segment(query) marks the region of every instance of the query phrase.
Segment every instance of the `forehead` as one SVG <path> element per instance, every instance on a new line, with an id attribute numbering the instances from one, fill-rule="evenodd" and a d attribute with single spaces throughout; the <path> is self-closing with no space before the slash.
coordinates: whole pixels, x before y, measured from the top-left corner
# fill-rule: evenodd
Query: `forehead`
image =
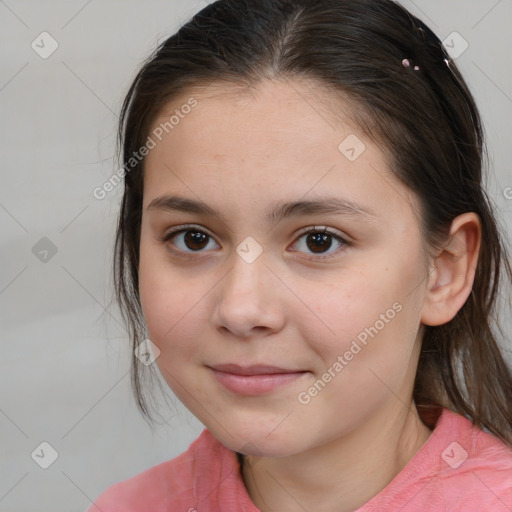
<path id="1" fill-rule="evenodd" d="M 310 80 L 291 81 L 281 80 L 264 80 L 252 86 L 229 83 L 213 83 L 203 87 L 198 86 L 188 89 L 163 107 L 153 122 L 151 133 L 157 135 L 157 146 L 146 159 L 150 168 L 152 161 L 171 153 L 175 162 L 205 160 L 210 164 L 219 160 L 235 162 L 240 159 L 250 160 L 257 166 L 258 160 L 274 158 L 277 166 L 279 161 L 286 159 L 291 163 L 313 158 L 319 163 L 327 158 L 339 159 L 339 144 L 349 135 L 358 134 L 360 140 L 364 137 L 360 130 L 353 122 L 350 114 L 351 104 L 343 97 L 329 90 L 318 82 Z M 188 107 L 193 102 L 194 108 Z"/>
<path id="2" fill-rule="evenodd" d="M 357 108 L 355 101 L 346 93 L 312 77 L 303 77 L 294 79 L 278 78 L 264 78 L 256 82 L 243 82 L 219 81 L 210 82 L 203 85 L 197 84 L 189 87 L 182 91 L 164 106 L 161 110 L 155 124 L 166 118 L 190 98 L 194 97 L 205 106 L 211 106 L 213 102 L 220 103 L 224 102 L 243 109 L 261 109 L 264 102 L 272 101 L 279 104 L 283 107 L 289 107 L 295 110 L 299 108 L 299 104 L 303 104 L 322 118 L 325 123 L 333 128 L 341 123 L 346 125 L 351 117 L 352 109 Z"/>
<path id="3" fill-rule="evenodd" d="M 218 83 L 206 87 L 189 89 L 164 107 L 153 123 L 152 132 L 165 124 L 173 114 L 180 114 L 179 123 L 164 133 L 146 159 L 144 185 L 146 206 L 155 197 L 168 189 L 195 195 L 220 194 L 219 200 L 238 197 L 240 201 L 260 202 L 268 196 L 269 201 L 288 195 L 290 200 L 312 193 L 341 192 L 348 196 L 389 208 L 390 195 L 394 191 L 405 197 L 408 191 L 390 172 L 385 153 L 354 124 L 350 112 L 353 106 L 348 100 L 313 81 L 278 81 L 266 80 L 252 87 Z M 192 100 L 197 103 L 193 109 L 180 109 Z"/>

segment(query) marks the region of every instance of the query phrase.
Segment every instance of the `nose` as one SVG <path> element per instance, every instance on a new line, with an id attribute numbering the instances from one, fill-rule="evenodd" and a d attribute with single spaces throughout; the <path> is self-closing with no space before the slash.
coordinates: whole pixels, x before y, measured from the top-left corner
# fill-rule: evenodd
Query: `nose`
<path id="1" fill-rule="evenodd" d="M 228 332 L 239 338 L 248 338 L 255 335 L 267 335 L 280 331 L 283 327 L 285 320 L 284 310 L 280 291 L 284 288 L 274 272 L 268 267 L 263 255 L 251 264 L 245 261 L 236 253 L 233 258 L 234 262 L 231 269 L 217 287 L 218 298 L 213 316 L 213 321 L 216 328 L 224 333 Z"/>

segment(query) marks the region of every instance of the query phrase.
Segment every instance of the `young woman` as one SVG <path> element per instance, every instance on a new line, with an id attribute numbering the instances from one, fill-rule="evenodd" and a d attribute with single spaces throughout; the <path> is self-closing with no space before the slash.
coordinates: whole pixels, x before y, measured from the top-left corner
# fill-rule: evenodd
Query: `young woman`
<path id="1" fill-rule="evenodd" d="M 512 275 L 508 256 L 482 183 L 483 137 L 479 112 L 464 80 L 437 37 L 425 24 L 391 0 L 220 0 L 209 5 L 160 46 L 140 70 L 125 99 L 120 125 L 125 188 L 117 233 L 115 269 L 118 297 L 131 333 L 134 354 L 133 381 L 141 411 L 150 414 L 142 387 L 141 347 L 152 348 L 156 366 L 176 396 L 206 427 L 186 453 L 106 490 L 91 507 L 90 511 L 337 511 L 512 511 L 512 375 L 500 352 L 494 320 L 501 283 Z"/>

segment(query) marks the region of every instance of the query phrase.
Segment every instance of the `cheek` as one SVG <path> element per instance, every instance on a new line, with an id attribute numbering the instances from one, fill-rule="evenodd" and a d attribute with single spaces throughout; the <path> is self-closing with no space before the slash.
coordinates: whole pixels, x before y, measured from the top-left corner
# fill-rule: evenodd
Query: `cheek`
<path id="1" fill-rule="evenodd" d="M 158 347 L 161 352 L 160 362 L 178 361 L 195 353 L 194 341 L 199 339 L 198 335 L 206 318 L 201 309 L 205 293 L 204 282 L 197 278 L 193 279 L 188 278 L 165 262 L 165 258 L 161 257 L 161 249 L 157 250 L 141 245 L 139 272 L 139 288 L 142 310 L 150 340 Z"/>
<path id="2" fill-rule="evenodd" d="M 320 319 L 308 313 L 308 321 L 303 323 L 302 337 L 308 341 L 319 360 L 319 364 L 315 366 L 316 378 L 329 383 L 318 394 L 319 398 L 312 398 L 312 406 L 321 410 L 327 406 L 335 421 L 341 413 L 348 426 L 352 420 L 354 426 L 360 418 L 381 405 L 393 395 L 391 391 L 398 393 L 409 372 L 415 337 L 409 327 L 416 312 L 408 306 L 404 297 L 405 286 L 398 273 L 374 267 L 358 273 L 354 273 L 341 279 L 337 286 L 332 286 L 327 294 L 314 295 L 311 300 L 315 305 L 314 312 Z M 314 388 L 303 389 L 308 394 L 308 389 L 316 393 Z M 351 415 L 346 416 L 344 411 L 351 411 Z"/>
<path id="3" fill-rule="evenodd" d="M 304 325 L 308 339 L 315 340 L 316 350 L 327 367 L 331 366 L 339 356 L 346 356 L 352 367 L 362 365 L 366 368 L 371 364 L 390 372 L 393 364 L 403 369 L 412 350 L 419 319 L 419 302 L 412 299 L 410 293 L 417 285 L 420 279 L 419 266 L 413 263 L 392 264 L 382 257 L 378 263 L 360 267 L 355 271 L 338 276 L 336 283 L 314 289 L 322 288 L 322 293 L 311 291 L 309 304 L 315 304 Z"/>

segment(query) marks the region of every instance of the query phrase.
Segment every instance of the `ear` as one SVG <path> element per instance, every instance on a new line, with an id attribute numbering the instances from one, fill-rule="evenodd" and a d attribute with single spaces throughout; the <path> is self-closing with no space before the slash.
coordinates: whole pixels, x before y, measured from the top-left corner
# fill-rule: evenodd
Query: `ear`
<path id="1" fill-rule="evenodd" d="M 434 262 L 429 276 L 421 320 L 423 324 L 433 326 L 442 325 L 452 320 L 465 303 L 472 290 L 478 259 L 481 240 L 481 223 L 478 214 L 470 212 L 459 216 L 453 220 L 450 230 L 450 235 L 447 243 Z"/>

